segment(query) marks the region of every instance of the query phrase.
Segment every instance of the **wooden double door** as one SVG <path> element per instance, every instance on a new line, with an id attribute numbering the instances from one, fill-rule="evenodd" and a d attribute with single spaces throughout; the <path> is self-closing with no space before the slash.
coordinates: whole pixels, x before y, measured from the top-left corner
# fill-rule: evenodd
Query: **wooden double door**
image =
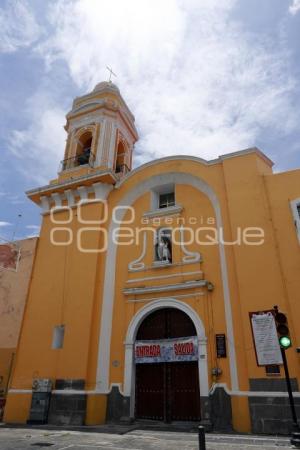
<path id="1" fill-rule="evenodd" d="M 136 419 L 147 419 L 158 420 L 166 422 L 177 421 L 200 421 L 200 403 L 199 380 L 198 361 L 189 361 L 186 362 L 148 363 L 140 364 L 136 364 L 135 412 Z M 138 331 L 137 340 L 150 340 L 186 337 L 196 335 L 196 331 L 190 318 L 181 311 L 171 308 L 156 311 L 146 318 Z"/>

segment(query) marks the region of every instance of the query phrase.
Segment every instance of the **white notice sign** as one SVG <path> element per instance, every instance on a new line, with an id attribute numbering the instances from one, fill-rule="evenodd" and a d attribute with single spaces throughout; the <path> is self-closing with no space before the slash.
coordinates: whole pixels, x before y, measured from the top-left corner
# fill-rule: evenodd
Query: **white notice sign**
<path id="1" fill-rule="evenodd" d="M 259 366 L 272 365 L 278 365 L 283 363 L 279 344 L 278 339 L 274 317 L 271 312 L 266 312 L 261 314 L 257 313 L 251 313 L 251 322 L 253 333 L 255 348 L 256 348 L 257 362 Z"/>

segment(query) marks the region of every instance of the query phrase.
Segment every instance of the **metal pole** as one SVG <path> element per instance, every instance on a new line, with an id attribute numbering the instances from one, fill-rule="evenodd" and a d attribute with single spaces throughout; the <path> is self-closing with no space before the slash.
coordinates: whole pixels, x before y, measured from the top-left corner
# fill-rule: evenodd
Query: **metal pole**
<path id="1" fill-rule="evenodd" d="M 198 426 L 198 430 L 199 446 L 199 450 L 206 450 L 205 435 L 205 431 L 203 426 Z"/>
<path id="2" fill-rule="evenodd" d="M 287 361 L 285 351 L 286 350 L 281 347 L 281 351 L 283 363 L 285 374 L 286 381 L 289 398 L 289 401 L 292 415 L 293 423 L 293 429 L 291 441 L 290 440 L 291 444 L 298 448 L 300 448 L 300 432 L 298 424 L 296 411 L 292 391 Z"/>
<path id="3" fill-rule="evenodd" d="M 281 351 L 283 363 L 285 374 L 286 381 L 289 398 L 289 400 L 292 416 L 293 421 L 294 425 L 298 426 L 296 411 L 292 391 L 289 373 L 286 356 L 285 351 L 286 350 L 281 347 Z"/>

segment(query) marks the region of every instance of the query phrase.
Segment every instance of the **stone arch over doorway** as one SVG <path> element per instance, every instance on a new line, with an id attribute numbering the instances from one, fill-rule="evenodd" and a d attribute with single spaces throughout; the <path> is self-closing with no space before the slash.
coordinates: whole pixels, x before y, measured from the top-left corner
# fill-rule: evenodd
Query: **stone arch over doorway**
<path id="1" fill-rule="evenodd" d="M 207 341 L 204 326 L 198 314 L 187 304 L 172 298 L 156 300 L 148 304 L 139 310 L 132 319 L 129 325 L 127 332 L 125 344 L 124 386 L 123 395 L 130 398 L 130 416 L 134 417 L 135 395 L 135 376 L 134 353 L 134 345 L 137 333 L 143 321 L 152 313 L 160 309 L 170 308 L 174 308 L 179 310 L 186 314 L 191 320 L 196 330 L 198 342 L 198 367 L 200 394 L 201 414 L 203 418 L 206 416 L 208 393 L 209 395 L 208 380 L 207 353 Z"/>

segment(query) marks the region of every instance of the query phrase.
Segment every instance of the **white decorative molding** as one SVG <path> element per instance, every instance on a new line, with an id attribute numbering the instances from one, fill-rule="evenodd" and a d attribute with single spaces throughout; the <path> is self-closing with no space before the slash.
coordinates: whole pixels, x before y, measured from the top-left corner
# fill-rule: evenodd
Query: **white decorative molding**
<path id="1" fill-rule="evenodd" d="M 288 397 L 288 394 L 289 395 L 287 391 L 249 391 L 233 390 L 229 389 L 226 383 L 214 383 L 211 387 L 209 392 L 209 396 L 213 394 L 217 388 L 223 388 L 228 395 L 233 396 L 238 396 L 259 397 Z M 293 391 L 293 396 L 295 397 L 299 397 L 300 399 L 300 392 L 298 391 Z"/>
<path id="2" fill-rule="evenodd" d="M 77 190 L 80 196 L 81 201 L 88 200 L 88 194 L 87 187 L 85 186 L 80 186 L 76 188 L 78 189 Z"/>
<path id="3" fill-rule="evenodd" d="M 112 120 L 112 127 L 111 132 L 109 149 L 108 160 L 108 167 L 114 169 L 115 150 L 116 146 L 117 129 L 116 125 Z"/>
<path id="4" fill-rule="evenodd" d="M 181 272 L 173 274 L 168 275 L 154 276 L 139 278 L 130 279 L 125 282 L 128 283 L 135 283 L 139 282 L 157 280 L 162 279 L 166 279 L 176 277 L 181 277 L 195 275 L 203 275 L 203 272 L 199 270 L 198 271 L 188 272 Z"/>
<path id="5" fill-rule="evenodd" d="M 183 208 L 181 205 L 176 205 L 172 206 L 163 208 L 156 209 L 152 211 L 145 212 L 143 215 L 143 217 L 148 218 L 152 218 L 161 217 L 178 214 L 182 212 Z"/>
<path id="6" fill-rule="evenodd" d="M 75 205 L 75 198 L 73 190 L 69 189 L 67 190 L 64 191 L 64 192 L 67 199 L 68 205 L 69 206 L 71 207 Z"/>
<path id="7" fill-rule="evenodd" d="M 98 182 L 99 183 L 95 183 L 92 185 L 95 196 L 95 199 L 104 200 L 106 200 L 109 194 L 113 188 L 113 186 L 109 184 Z"/>
<path id="8" fill-rule="evenodd" d="M 146 253 L 147 245 L 146 247 L 147 241 L 147 236 L 145 231 L 143 234 L 143 247 L 141 255 L 135 260 L 129 263 L 128 268 L 130 270 L 139 270 L 144 268 L 145 266 L 145 264 L 141 262 L 144 258 Z"/>
<path id="9" fill-rule="evenodd" d="M 160 292 L 164 292 L 178 290 L 183 290 L 206 286 L 207 285 L 207 281 L 205 280 L 201 280 L 197 281 L 193 280 L 194 281 L 187 281 L 182 283 L 178 283 L 170 285 L 166 285 L 152 286 L 143 287 L 127 288 L 123 289 L 123 293 L 126 295 L 135 295 Z"/>
<path id="10" fill-rule="evenodd" d="M 234 391 L 229 389 L 226 383 L 215 383 L 209 391 L 209 395 L 212 395 L 217 388 L 219 387 L 223 388 L 228 395 L 232 396 L 253 397 L 286 398 L 288 397 L 288 392 L 284 391 L 242 391 L 238 390 Z M 93 395 L 97 394 L 102 395 L 102 393 L 100 393 L 96 390 L 53 390 L 52 393 L 61 395 L 80 394 Z M 7 392 L 10 394 L 32 394 L 32 389 L 16 389 L 12 388 Z M 111 383 L 110 388 L 107 393 L 110 393 L 113 386 L 119 387 L 120 392 L 122 395 L 126 395 L 121 389 L 120 383 Z M 293 397 L 300 398 L 300 391 L 293 391 Z M 133 344 L 125 344 L 125 350 L 128 346 L 128 348 L 133 347 Z M 125 352 L 126 355 L 126 349 Z"/>
<path id="11" fill-rule="evenodd" d="M 98 140 L 98 145 L 96 153 L 95 166 L 99 166 L 104 165 L 103 160 L 104 157 L 103 152 L 104 140 L 105 130 L 106 120 L 107 119 L 103 118 L 101 124 L 100 130 L 100 134 Z"/>
<path id="12" fill-rule="evenodd" d="M 298 208 L 300 205 L 300 196 L 299 198 L 292 200 L 290 203 L 291 208 L 294 221 L 296 229 L 298 240 L 300 244 L 300 218 Z"/>
<path id="13" fill-rule="evenodd" d="M 50 208 L 50 201 L 49 197 L 45 196 L 41 196 L 40 199 L 40 204 L 43 210 L 44 213 L 49 212 Z"/>
<path id="14" fill-rule="evenodd" d="M 165 266 L 170 267 L 180 267 L 182 266 L 194 264 L 195 263 L 187 262 L 183 262 L 173 263 L 175 262 L 170 263 L 166 262 L 154 261 L 151 265 L 147 266 L 145 264 L 145 267 L 141 269 L 136 269 L 134 270 L 128 269 L 129 272 L 137 272 L 151 270 L 151 271 L 154 269 L 158 269 L 158 270 Z"/>
<path id="15" fill-rule="evenodd" d="M 134 352 L 134 345 L 139 326 L 148 315 L 157 310 L 165 308 L 176 308 L 187 314 L 194 324 L 197 333 L 198 343 L 198 365 L 199 383 L 201 396 L 208 396 L 209 392 L 207 358 L 207 341 L 204 326 L 198 314 L 187 304 L 176 300 L 172 298 L 157 300 L 145 306 L 138 311 L 132 319 L 127 330 L 126 339 L 124 343 L 125 347 L 124 387 L 124 395 L 130 397 L 130 409 L 132 417 L 134 413 L 135 393 L 135 375 Z"/>
<path id="16" fill-rule="evenodd" d="M 223 160 L 233 158 L 244 156 L 251 154 L 255 154 L 261 158 L 271 167 L 275 164 L 260 150 L 256 147 L 252 147 L 224 155 L 220 155 L 217 159 L 207 160 L 195 156 L 185 155 L 176 155 L 159 158 L 145 163 L 131 171 L 127 176 L 126 179 L 119 180 L 117 186 L 118 188 L 125 182 L 130 178 L 149 167 L 167 162 L 180 161 L 189 161 L 197 163 L 206 166 L 208 166 L 222 163 Z M 159 183 L 159 185 L 163 185 L 167 183 L 162 180 Z M 155 189 L 156 185 L 152 188 Z"/>
<path id="17" fill-rule="evenodd" d="M 62 198 L 60 193 L 55 192 L 51 194 L 51 196 L 53 199 L 55 203 L 55 208 L 61 208 L 62 206 Z"/>
<path id="18" fill-rule="evenodd" d="M 162 300 L 165 298 L 158 295 L 158 296 L 150 298 L 131 298 L 126 300 L 126 303 L 140 303 L 154 301 L 158 300 Z M 197 291 L 192 293 L 190 292 L 187 294 L 175 294 L 175 296 L 171 297 L 175 300 L 186 298 L 196 297 L 205 295 L 205 292 L 203 291 Z"/>
<path id="19" fill-rule="evenodd" d="M 119 225 L 111 221 L 109 229 L 109 236 L 108 238 L 111 243 L 108 247 L 106 258 L 102 305 L 102 312 L 100 321 L 97 370 L 96 376 L 98 392 L 107 392 L 109 386 L 110 348 L 112 329 L 112 323 L 115 292 L 115 281 L 116 271 L 111 269 L 116 267 L 117 245 L 114 243 L 112 238 L 114 231 Z M 118 206 L 131 206 L 139 197 L 157 186 L 168 183 L 183 184 L 192 186 L 199 191 L 204 193 L 209 199 L 214 209 L 216 218 L 216 225 L 219 229 L 223 228 L 221 210 L 219 201 L 215 193 L 210 185 L 202 179 L 189 173 L 181 172 L 170 172 L 152 176 L 148 178 L 145 177 L 124 195 Z M 220 243 L 219 248 L 220 265 L 224 300 L 224 305 L 226 325 L 226 329 L 228 340 L 228 350 L 232 390 L 239 390 L 233 322 L 228 278 L 227 265 L 224 244 Z M 126 210 L 124 209 L 120 214 L 119 220 L 124 217 Z M 201 160 L 196 159 L 197 163 Z M 156 161 L 157 166 L 159 162 Z"/>
<path id="20" fill-rule="evenodd" d="M 166 267 L 172 266 L 172 262 L 165 260 L 167 261 L 161 260 L 157 260 L 159 261 L 153 261 L 152 266 L 153 268 L 158 267 L 164 267 L 168 266 Z"/>
<path id="21" fill-rule="evenodd" d="M 72 187 L 72 186 L 76 185 L 80 182 L 88 182 L 90 185 L 93 180 L 98 181 L 100 177 L 110 176 L 113 181 L 117 181 L 117 176 L 113 171 L 106 169 L 98 170 L 90 174 L 77 177 L 73 179 L 64 180 L 63 182 L 55 184 L 50 184 L 39 188 L 26 191 L 26 195 L 30 198 L 34 195 L 41 195 L 49 193 L 49 194 L 55 189 L 62 189 L 66 190 L 68 186 Z"/>
<path id="22" fill-rule="evenodd" d="M 181 224 L 180 231 L 180 240 L 181 246 L 183 253 L 187 256 L 183 256 L 182 261 L 184 262 L 188 262 L 192 263 L 202 261 L 201 254 L 197 252 L 192 252 L 186 249 L 186 248 L 184 244 L 184 228 Z"/>

